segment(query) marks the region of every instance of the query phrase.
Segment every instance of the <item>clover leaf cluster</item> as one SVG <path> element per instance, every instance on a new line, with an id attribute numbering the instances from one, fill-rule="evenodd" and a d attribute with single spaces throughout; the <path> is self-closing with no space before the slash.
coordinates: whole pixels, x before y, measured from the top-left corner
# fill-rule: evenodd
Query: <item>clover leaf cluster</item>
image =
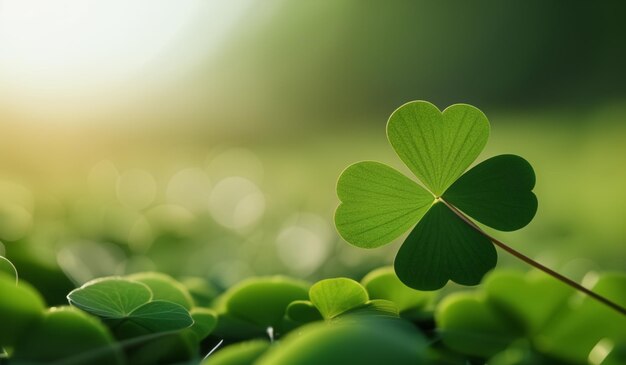
<path id="1" fill-rule="evenodd" d="M 394 265 L 398 277 L 410 287 L 422 290 L 434 290 L 442 287 L 450 280 L 463 285 L 475 285 L 496 265 L 497 255 L 492 243 L 460 218 L 449 206 L 455 207 L 481 223 L 501 231 L 512 231 L 522 228 L 531 221 L 537 211 L 537 199 L 532 190 L 535 185 L 535 174 L 529 163 L 519 156 L 503 155 L 489 158 L 465 172 L 481 153 L 488 139 L 490 128 L 487 118 L 479 109 L 466 104 L 455 104 L 441 112 L 435 105 L 424 101 L 414 101 L 406 104 L 394 111 L 387 124 L 388 139 L 396 153 L 414 175 L 422 182 L 423 186 L 386 164 L 370 161 L 357 162 L 344 170 L 337 183 L 337 193 L 341 202 L 336 211 L 335 223 L 339 233 L 349 243 L 362 248 L 376 248 L 387 244 L 411 230 L 397 254 Z"/>
<path id="2" fill-rule="evenodd" d="M 251 365 L 337 364 L 453 364 L 540 365 L 593 363 L 603 365 L 624 364 L 626 344 L 626 317 L 589 297 L 580 297 L 573 289 L 538 271 L 523 273 L 498 270 L 489 274 L 480 289 L 449 294 L 438 291 L 416 291 L 402 283 L 391 267 L 377 268 L 358 281 L 343 277 L 325 279 L 312 283 L 284 276 L 251 277 L 214 296 L 206 296 L 211 285 L 203 278 L 178 281 L 166 275 L 152 272 L 92 280 L 69 294 L 70 306 L 48 308 L 37 290 L 21 279 L 17 282 L 13 265 L 4 265 L 11 270 L 0 270 L 0 363 L 11 365 L 61 364 L 144 365 L 154 364 Z M 626 304 L 626 277 L 622 272 L 597 275 L 593 291 L 610 296 L 618 303 Z M 198 297 L 208 301 L 205 307 L 198 305 Z"/>

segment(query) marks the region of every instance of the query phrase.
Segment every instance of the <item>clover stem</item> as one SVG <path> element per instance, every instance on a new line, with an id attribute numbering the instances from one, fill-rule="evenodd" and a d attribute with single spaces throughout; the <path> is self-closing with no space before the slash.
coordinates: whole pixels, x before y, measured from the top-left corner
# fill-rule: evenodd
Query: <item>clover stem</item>
<path id="1" fill-rule="evenodd" d="M 491 241 L 497 246 L 506 251 L 517 258 L 534 267 L 579 291 L 608 306 L 617 311 L 623 315 L 626 315 L 626 309 L 618 304 L 586 288 L 574 281 L 543 265 L 509 246 L 501 241 L 490 235 L 483 230 L 454 206 L 440 197 L 436 198 L 443 203 L 462 220 L 479 233 Z"/>

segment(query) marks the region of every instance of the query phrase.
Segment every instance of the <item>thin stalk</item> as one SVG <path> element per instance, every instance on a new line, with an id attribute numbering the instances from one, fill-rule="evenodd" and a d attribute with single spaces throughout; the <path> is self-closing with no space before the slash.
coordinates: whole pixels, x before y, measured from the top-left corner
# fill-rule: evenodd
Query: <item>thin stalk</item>
<path id="1" fill-rule="evenodd" d="M 497 246 L 519 259 L 551 276 L 575 289 L 612 308 L 623 315 L 626 315 L 626 309 L 618 304 L 588 289 L 574 281 L 543 265 L 509 246 L 501 241 L 490 235 L 483 230 L 454 206 L 441 198 L 437 198 L 449 208 L 461 219 L 476 231 L 491 241 Z"/>

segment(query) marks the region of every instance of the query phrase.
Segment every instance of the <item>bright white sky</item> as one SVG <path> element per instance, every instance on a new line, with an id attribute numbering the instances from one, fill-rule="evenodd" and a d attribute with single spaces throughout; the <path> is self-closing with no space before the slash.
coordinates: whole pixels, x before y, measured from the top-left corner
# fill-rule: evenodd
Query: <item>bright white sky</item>
<path id="1" fill-rule="evenodd" d="M 0 0 L 0 95 L 4 105 L 23 107 L 36 105 L 36 109 L 43 113 L 70 106 L 70 100 L 76 108 L 76 97 L 86 102 L 103 103 L 103 99 L 125 98 L 134 93 L 141 93 L 137 85 L 148 88 L 163 82 L 203 59 L 218 47 L 247 9 L 248 1 L 213 0 Z M 202 34 L 189 34 L 191 27 L 202 21 Z M 129 88 L 133 89 L 132 93 L 124 93 Z M 176 54 L 174 58 L 168 51 Z"/>

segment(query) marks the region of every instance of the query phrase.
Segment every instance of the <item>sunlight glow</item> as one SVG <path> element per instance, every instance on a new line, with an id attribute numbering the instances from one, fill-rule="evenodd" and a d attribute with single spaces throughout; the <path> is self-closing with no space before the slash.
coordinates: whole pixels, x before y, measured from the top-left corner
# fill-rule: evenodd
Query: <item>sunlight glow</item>
<path id="1" fill-rule="evenodd" d="M 244 6 L 229 5 L 230 1 L 179 0 L 175 1 L 151 0 L 110 0 L 106 1 L 88 0 L 0 0 L 0 95 L 7 104 L 7 97 L 28 106 L 36 105 L 38 109 L 66 103 L 76 108 L 87 102 L 99 102 L 108 98 L 119 98 L 140 93 L 161 79 L 178 75 L 191 63 L 206 55 L 208 49 L 213 48 L 243 12 Z M 202 27 L 197 35 L 193 32 L 200 23 Z"/>

